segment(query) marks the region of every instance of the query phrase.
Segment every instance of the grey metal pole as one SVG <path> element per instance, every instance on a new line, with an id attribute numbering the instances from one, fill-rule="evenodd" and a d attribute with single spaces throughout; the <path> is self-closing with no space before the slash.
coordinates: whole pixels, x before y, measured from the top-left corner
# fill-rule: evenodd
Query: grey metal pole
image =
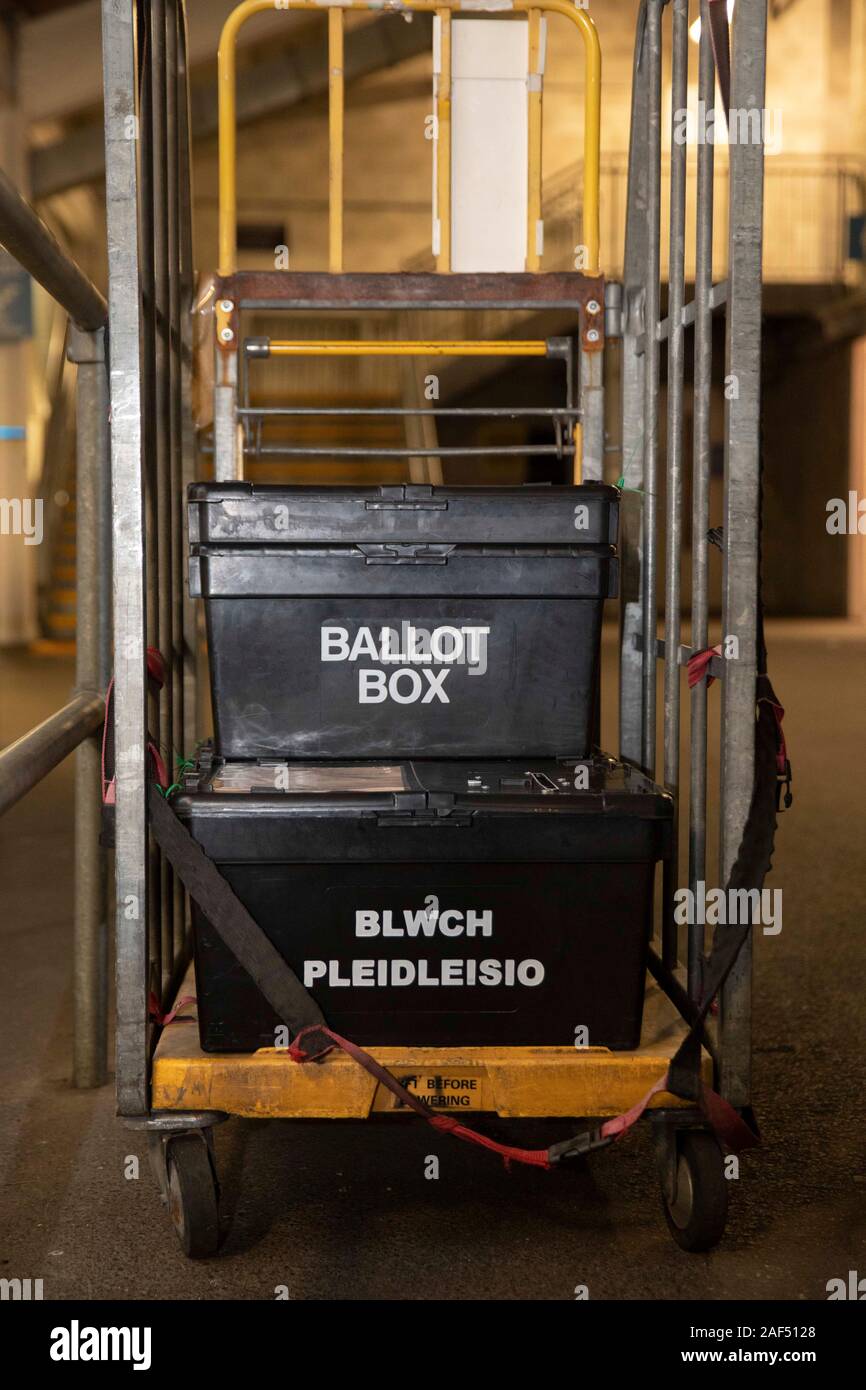
<path id="1" fill-rule="evenodd" d="M 118 1113 L 139 1116 L 148 1110 L 147 924 L 148 908 L 145 755 L 146 730 L 144 501 L 142 467 L 141 327 L 137 167 L 138 115 L 136 110 L 135 7 L 133 0 L 102 0 L 104 96 L 106 119 L 106 185 L 109 258 L 111 449 L 114 536 L 113 608 L 115 641 L 116 841 L 115 860 L 116 904 L 116 1061 Z"/>
<path id="2" fill-rule="evenodd" d="M 737 639 L 737 654 L 726 662 L 722 693 L 721 806 L 720 868 L 722 883 L 727 881 L 740 845 L 753 790 L 757 648 L 757 596 L 759 577 L 759 531 L 763 177 L 763 142 L 752 137 L 754 114 L 762 130 L 765 91 L 767 0 L 739 0 L 734 14 L 732 44 L 732 110 L 748 113 L 748 136 L 730 143 L 729 287 L 727 313 L 723 621 L 723 640 Z M 747 941 L 722 991 L 720 1023 L 722 1093 L 734 1106 L 748 1106 L 751 1092 L 751 1006 L 752 940 Z"/>
<path id="3" fill-rule="evenodd" d="M 168 347 L 169 441 L 171 620 L 170 680 L 171 686 L 171 741 L 170 780 L 175 781 L 175 759 L 184 756 L 183 611 L 184 562 L 181 449 L 182 441 L 180 344 L 181 340 L 181 310 L 180 289 L 181 263 L 179 218 L 180 189 L 178 107 L 178 37 L 176 0 L 166 0 L 164 21 L 165 84 L 166 210 L 167 235 L 166 240 L 168 291 L 167 309 L 170 332 Z M 185 931 L 185 893 L 180 877 L 173 875 L 172 932 L 172 975 L 183 955 Z"/>
<path id="4" fill-rule="evenodd" d="M 643 644 L 643 738 L 642 763 L 648 775 L 655 776 L 656 756 L 657 605 L 656 588 L 657 562 L 657 505 L 660 261 L 661 133 L 661 20 L 662 0 L 648 0 L 645 39 L 648 66 L 647 207 L 644 398 L 644 471 L 642 621 Z"/>
<path id="5" fill-rule="evenodd" d="M 185 543 L 188 533 L 186 497 L 189 484 L 194 481 L 196 472 L 196 432 L 192 409 L 192 382 L 193 336 L 192 314 L 195 289 L 192 213 L 192 177 L 186 24 L 185 7 L 178 7 L 178 96 L 177 100 L 179 147 L 179 217 L 181 280 L 180 284 L 181 344 L 180 364 L 181 376 L 181 445 L 182 535 Z M 184 556 L 182 576 L 184 675 L 184 753 L 191 756 L 198 738 L 198 676 L 199 654 L 197 611 L 185 581 L 186 563 Z"/>
<path id="6" fill-rule="evenodd" d="M 104 326 L 107 318 L 107 305 L 102 295 L 61 247 L 48 228 L 22 196 L 9 178 L 0 169 L 0 242 L 64 309 L 82 329 L 94 331 Z"/>
<path id="7" fill-rule="evenodd" d="M 153 227 L 153 271 L 155 450 L 157 518 L 157 563 L 160 648 L 166 663 L 166 683 L 159 701 L 159 746 L 169 769 L 173 762 L 172 729 L 172 664 L 172 524 L 171 479 L 170 315 L 169 299 L 167 169 L 165 0 L 153 0 L 148 9 L 150 46 L 150 76 L 152 139 L 150 150 L 152 163 L 151 188 Z M 173 873 L 165 857 L 161 855 L 160 870 L 161 910 L 161 993 L 165 994 L 172 982 L 174 945 L 174 898 Z"/>
<path id="8" fill-rule="evenodd" d="M 692 601 L 691 644 L 694 652 L 705 650 L 708 644 L 708 546 L 711 433 L 712 347 L 713 201 L 714 145 L 707 138 L 699 142 L 697 160 L 694 378 L 692 498 Z M 701 680 L 691 691 L 689 828 L 689 884 L 694 894 L 698 882 L 706 879 L 707 752 L 707 683 Z M 699 60 L 699 106 L 705 112 L 713 109 L 715 100 L 715 70 L 708 18 L 708 0 L 701 0 L 702 21 Z M 697 923 L 690 926 L 688 948 L 688 991 L 695 1000 L 701 993 L 705 928 Z"/>
<path id="9" fill-rule="evenodd" d="M 100 693 L 91 691 L 76 693 L 66 705 L 20 738 L 0 751 L 0 817 L 31 790 L 90 735 L 99 729 L 104 715 L 104 701 Z"/>
<path id="10" fill-rule="evenodd" d="M 152 58 L 150 42 L 146 35 L 136 56 L 136 77 L 140 98 L 139 123 L 138 200 L 140 227 L 138 275 L 144 311 L 141 316 L 141 378 L 142 428 L 145 504 L 146 637 L 149 644 L 161 650 L 164 634 L 160 631 L 157 439 L 160 426 L 156 407 L 155 370 L 157 319 L 155 308 L 152 84 L 151 80 Z M 148 986 L 159 993 L 163 976 L 163 903 L 161 854 L 154 838 L 150 837 L 148 845 Z M 147 691 L 148 728 L 158 727 L 157 701 Z M 142 8 L 134 4 L 133 8 L 136 13 Z"/>
<path id="11" fill-rule="evenodd" d="M 578 380 L 583 444 L 582 481 L 603 481 L 604 471 L 604 356 L 602 352 L 589 352 L 581 349 L 579 357 L 579 375 Z"/>
<path id="12" fill-rule="evenodd" d="M 77 1088 L 102 1086 L 107 1077 L 107 919 L 105 855 L 100 847 L 101 801 L 100 741 L 97 734 L 84 740 L 77 750 L 75 793 L 75 908 L 73 962 L 73 1000 L 74 1022 L 73 1079 Z M 77 366 L 76 406 L 77 428 L 77 549 L 76 682 L 80 692 L 94 692 L 101 684 L 103 657 L 100 603 L 102 550 L 100 533 L 107 520 L 104 514 L 104 483 L 108 468 L 108 394 L 103 329 L 88 333 L 72 329 L 67 355 Z"/>
<path id="13" fill-rule="evenodd" d="M 683 316 L 685 296 L 686 190 L 687 148 L 684 118 L 688 103 L 689 0 L 674 0 L 672 32 L 672 77 L 668 343 L 666 462 L 664 726 L 664 776 L 666 787 L 675 796 L 675 816 L 679 813 L 680 671 L 679 661 L 680 636 L 683 461 L 683 418 L 685 339 Z M 672 970 L 678 959 L 677 929 L 670 912 L 671 903 L 666 902 L 663 929 L 663 963 Z M 673 887 L 678 885 L 678 832 L 675 836 L 670 869 Z"/>
<path id="14" fill-rule="evenodd" d="M 647 179 L 648 143 L 648 61 L 645 44 L 646 0 L 642 0 L 638 18 L 633 75 L 624 268 L 622 327 L 622 465 L 623 487 L 620 514 L 621 595 L 620 663 L 620 756 L 638 765 L 643 763 L 643 670 L 646 646 L 643 629 L 643 521 L 645 353 L 638 350 L 638 339 L 645 331 L 645 282 L 648 226 Z"/>
<path id="15" fill-rule="evenodd" d="M 683 411 L 685 350 L 683 314 L 685 296 L 686 188 L 687 147 L 683 118 L 688 102 L 688 0 L 673 0 L 673 46 L 669 276 L 666 472 L 666 572 L 665 597 L 664 772 L 667 787 L 676 793 L 679 778 L 680 672 L 679 664 L 681 583 L 680 574 L 682 531 Z"/>

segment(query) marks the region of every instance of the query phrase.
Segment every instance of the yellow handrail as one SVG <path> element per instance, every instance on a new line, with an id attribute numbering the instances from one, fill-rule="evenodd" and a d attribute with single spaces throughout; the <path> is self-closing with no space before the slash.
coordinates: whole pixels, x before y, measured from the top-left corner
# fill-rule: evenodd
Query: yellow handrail
<path id="1" fill-rule="evenodd" d="M 253 15 L 267 11 L 295 9 L 319 11 L 335 7 L 326 0 L 243 0 L 228 17 L 222 29 L 218 53 L 219 162 L 219 273 L 225 277 L 235 272 L 237 251 L 236 122 L 236 43 L 239 30 Z M 509 10 L 524 13 L 536 10 L 563 15 L 578 27 L 583 38 L 586 64 L 585 92 L 583 235 L 587 264 L 579 267 L 590 274 L 598 273 L 601 93 L 601 53 L 597 30 L 590 16 L 570 0 L 510 0 Z M 383 7 L 389 12 L 462 12 L 462 0 L 395 0 Z M 337 0 L 340 10 L 383 10 L 382 0 Z M 477 0 L 471 0 L 465 11 L 477 17 L 480 7 Z M 489 8 L 501 16 L 504 8 L 502 0 L 495 0 Z"/>
<path id="2" fill-rule="evenodd" d="M 507 356 L 547 356 L 549 347 L 545 340 L 491 340 L 487 341 L 447 340 L 325 340 L 271 340 L 268 344 L 268 356 L 476 356 L 480 357 Z"/>

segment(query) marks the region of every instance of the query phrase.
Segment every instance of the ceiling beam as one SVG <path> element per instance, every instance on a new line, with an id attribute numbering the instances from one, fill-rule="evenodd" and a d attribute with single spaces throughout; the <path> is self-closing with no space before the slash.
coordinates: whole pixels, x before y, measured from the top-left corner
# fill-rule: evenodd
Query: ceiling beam
<path id="1" fill-rule="evenodd" d="M 261 59 L 238 72 L 237 123 L 244 124 L 278 113 L 309 99 L 325 94 L 328 88 L 327 35 L 324 26 L 314 37 Z M 387 15 L 351 29 L 346 34 L 344 67 L 347 82 L 368 76 L 431 50 L 431 15 L 416 12 L 410 25 L 399 15 Z M 35 202 L 104 177 L 104 136 L 101 118 L 81 125 L 56 142 L 30 152 L 30 190 Z M 217 134 L 217 106 L 215 82 L 194 88 L 191 94 L 192 140 L 212 139 Z"/>

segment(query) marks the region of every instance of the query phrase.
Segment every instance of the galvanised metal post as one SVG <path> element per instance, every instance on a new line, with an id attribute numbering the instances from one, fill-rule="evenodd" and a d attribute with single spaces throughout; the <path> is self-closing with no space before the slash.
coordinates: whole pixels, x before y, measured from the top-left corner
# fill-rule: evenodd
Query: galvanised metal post
<path id="1" fill-rule="evenodd" d="M 633 73 L 622 313 L 622 466 L 623 488 L 620 516 L 621 625 L 620 638 L 620 755 L 636 765 L 643 765 L 643 734 L 644 662 L 649 660 L 643 627 L 644 535 L 643 489 L 645 442 L 644 412 L 646 356 L 638 341 L 645 330 L 645 280 L 648 250 L 648 176 L 649 66 L 646 39 L 646 0 L 642 0 L 639 13 Z"/>
<path id="2" fill-rule="evenodd" d="M 691 550 L 692 556 L 692 600 L 691 645 L 695 652 L 705 650 L 708 644 L 708 549 L 710 465 L 711 459 L 712 318 L 714 145 L 707 137 L 699 140 L 697 156 L 694 375 Z M 698 881 L 706 881 L 707 757 L 707 682 L 702 680 L 692 688 L 690 727 L 689 849 L 689 886 L 695 894 Z M 702 0 L 699 63 L 699 109 L 710 112 L 715 106 L 715 68 L 708 17 L 708 0 Z M 691 997 L 696 1000 L 701 993 L 705 929 L 703 924 L 693 923 L 688 932 L 688 986 Z"/>
<path id="3" fill-rule="evenodd" d="M 148 1110 L 147 925 L 148 900 L 145 759 L 146 726 L 144 493 L 142 465 L 141 321 L 137 155 L 139 138 L 135 49 L 136 5 L 133 0 L 102 0 L 102 16 L 106 159 L 106 190 L 109 264 L 111 448 L 114 548 L 113 601 L 115 642 L 116 838 L 115 860 L 117 1025 L 116 1038 L 117 1106 L 121 1115 L 143 1115 Z"/>
<path id="4" fill-rule="evenodd" d="M 664 0 L 648 0 L 646 27 L 643 39 L 646 49 L 648 101 L 647 130 L 647 195 L 646 216 L 644 416 L 642 633 L 643 643 L 643 735 L 642 764 L 648 775 L 654 776 L 656 763 L 657 600 L 656 587 L 657 563 L 657 508 L 660 265 L 661 141 L 661 15 Z"/>
<path id="5" fill-rule="evenodd" d="M 732 118 L 739 113 L 738 138 L 730 140 L 729 288 L 727 314 L 724 527 L 723 640 L 737 639 L 737 654 L 726 662 L 722 698 L 720 879 L 727 882 L 740 844 L 753 791 L 757 649 L 757 601 L 759 576 L 762 234 L 763 228 L 763 129 L 767 12 L 766 0 L 739 0 L 734 13 L 732 41 Z M 749 1105 L 751 1088 L 751 998 L 752 942 L 748 940 L 722 992 L 720 1019 L 722 1092 L 735 1107 Z M 762 137 L 755 140 L 755 118 Z"/>
<path id="6" fill-rule="evenodd" d="M 674 0 L 672 31 L 670 213 L 667 380 L 665 570 L 664 741 L 664 783 L 674 797 L 677 829 L 668 866 L 669 886 L 678 887 L 679 798 L 681 581 L 683 465 L 683 410 L 685 350 L 685 326 L 683 320 L 685 289 L 687 130 L 684 119 L 688 104 L 689 0 Z M 677 929 L 672 917 L 672 902 L 666 893 L 663 905 L 663 960 L 668 969 L 675 969 L 678 957 Z"/>
<path id="7" fill-rule="evenodd" d="M 77 553 L 76 690 L 92 693 L 103 687 L 103 614 L 108 591 L 104 570 L 102 537 L 111 520 L 105 509 L 108 466 L 108 384 L 106 370 L 104 329 L 88 332 L 71 328 L 67 355 L 77 366 L 76 403 L 77 434 L 76 507 Z M 101 743 L 98 732 L 81 742 L 76 754 L 75 799 L 75 904 L 73 964 L 74 1049 L 73 1077 L 76 1088 L 102 1086 L 107 1076 L 107 982 L 108 934 L 105 855 L 99 844 L 101 824 Z"/>

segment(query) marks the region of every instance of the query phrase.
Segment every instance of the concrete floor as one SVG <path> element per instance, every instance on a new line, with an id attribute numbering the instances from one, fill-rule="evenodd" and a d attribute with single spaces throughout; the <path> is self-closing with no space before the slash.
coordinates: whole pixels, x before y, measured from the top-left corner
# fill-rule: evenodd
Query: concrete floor
<path id="1" fill-rule="evenodd" d="M 230 1226 L 221 1258 L 198 1264 L 185 1261 L 159 1202 L 140 1139 L 114 1120 L 112 1089 L 79 1094 L 70 1087 L 70 953 L 72 889 L 71 762 L 58 770 L 0 823 L 0 887 L 4 1000 L 0 1015 L 0 1068 L 3 1122 L 0 1132 L 0 1277 L 43 1278 L 46 1298 L 270 1299 L 282 1284 L 293 1299 L 571 1299 L 576 1285 L 587 1284 L 591 1298 L 824 1299 L 827 1279 L 866 1269 L 866 1079 L 863 992 L 866 975 L 866 859 L 863 797 L 866 790 L 866 636 L 837 625 L 788 625 L 771 629 L 771 674 L 789 713 L 786 726 L 795 767 L 796 808 L 781 823 L 772 885 L 785 888 L 782 935 L 757 940 L 755 986 L 755 1104 L 764 1135 L 763 1148 L 743 1158 L 726 1241 L 710 1256 L 687 1256 L 674 1247 L 663 1225 L 648 1131 L 641 1129 L 579 1171 L 552 1175 L 520 1168 L 507 1175 L 495 1159 L 409 1122 L 375 1126 L 232 1121 L 217 1131 L 217 1151 Z M 64 701 L 72 678 L 68 659 L 8 652 L 0 658 L 0 744 L 7 742 Z M 520 1142 L 548 1142 L 561 1132 L 547 1123 Z M 440 1155 L 440 1181 L 424 1180 L 424 1157 Z M 140 1155 L 140 1178 L 127 1178 L 128 1155 Z"/>

